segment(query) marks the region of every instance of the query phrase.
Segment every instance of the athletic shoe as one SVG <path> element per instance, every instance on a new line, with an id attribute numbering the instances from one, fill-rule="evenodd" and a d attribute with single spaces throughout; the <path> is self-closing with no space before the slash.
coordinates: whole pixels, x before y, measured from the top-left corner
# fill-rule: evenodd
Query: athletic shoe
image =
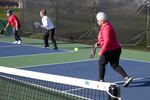
<path id="1" fill-rule="evenodd" d="M 20 39 L 17 43 L 19 46 L 21 43 Z"/>
<path id="2" fill-rule="evenodd" d="M 49 48 L 49 46 L 45 46 L 44 48 Z"/>
<path id="3" fill-rule="evenodd" d="M 134 79 L 130 77 L 126 77 L 125 79 L 124 77 L 124 85 L 122 86 L 126 87 L 129 86 L 129 85 L 133 80 Z"/>
<path id="4" fill-rule="evenodd" d="M 99 79 L 96 81 L 105 82 L 104 80 L 100 79 Z"/>
<path id="5" fill-rule="evenodd" d="M 15 41 L 14 43 L 13 41 L 13 44 L 17 44 L 18 42 L 19 41 Z"/>

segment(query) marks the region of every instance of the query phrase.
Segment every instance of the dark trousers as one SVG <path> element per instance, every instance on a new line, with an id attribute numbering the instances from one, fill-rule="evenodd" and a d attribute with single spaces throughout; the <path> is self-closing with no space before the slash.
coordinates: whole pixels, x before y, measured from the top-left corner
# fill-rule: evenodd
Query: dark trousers
<path id="1" fill-rule="evenodd" d="M 48 30 L 46 30 L 44 35 L 43 38 L 45 45 L 45 47 L 49 47 L 48 39 L 49 37 L 49 33 L 51 33 L 51 40 L 54 47 L 55 48 L 57 48 L 57 44 L 55 38 L 54 39 L 55 32 L 55 28 Z"/>
<path id="2" fill-rule="evenodd" d="M 12 28 L 13 34 L 16 41 L 20 41 L 19 40 L 21 41 L 21 39 L 18 33 L 18 31 L 16 31 L 16 28 Z"/>
<path id="3" fill-rule="evenodd" d="M 98 61 L 99 63 L 99 78 L 100 80 L 104 80 L 105 72 L 105 68 L 106 64 L 110 63 L 111 67 L 117 72 L 124 78 L 128 76 L 127 75 L 123 68 L 119 65 L 120 56 L 121 52 L 121 48 L 120 48 L 110 51 L 105 52 L 104 55 L 102 55 L 100 56 Z"/>

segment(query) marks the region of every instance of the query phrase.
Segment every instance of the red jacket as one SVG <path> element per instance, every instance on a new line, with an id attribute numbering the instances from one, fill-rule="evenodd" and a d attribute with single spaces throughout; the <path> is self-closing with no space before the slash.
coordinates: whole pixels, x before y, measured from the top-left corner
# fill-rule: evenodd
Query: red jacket
<path id="1" fill-rule="evenodd" d="M 20 28 L 21 25 L 20 22 L 16 15 L 12 15 L 8 18 L 8 23 L 12 25 L 12 27 L 16 27 L 16 24 L 18 24 L 18 28 Z M 17 23 L 16 23 L 17 22 Z"/>
<path id="2" fill-rule="evenodd" d="M 99 30 L 98 39 L 98 40 L 97 44 L 101 46 L 101 50 L 99 51 L 99 55 L 103 55 L 106 51 L 110 51 L 115 49 L 120 48 L 120 45 L 117 39 L 116 34 L 113 28 L 108 21 L 107 21 L 103 23 Z"/>

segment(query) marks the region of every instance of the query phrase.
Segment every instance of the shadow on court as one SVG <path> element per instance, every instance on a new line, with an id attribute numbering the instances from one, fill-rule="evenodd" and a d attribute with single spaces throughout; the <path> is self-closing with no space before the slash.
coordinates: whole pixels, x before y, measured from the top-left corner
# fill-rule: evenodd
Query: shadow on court
<path id="1" fill-rule="evenodd" d="M 150 79 L 148 80 L 142 80 L 144 81 L 138 80 L 140 81 L 134 82 L 131 84 L 133 85 L 129 87 L 150 87 Z"/>

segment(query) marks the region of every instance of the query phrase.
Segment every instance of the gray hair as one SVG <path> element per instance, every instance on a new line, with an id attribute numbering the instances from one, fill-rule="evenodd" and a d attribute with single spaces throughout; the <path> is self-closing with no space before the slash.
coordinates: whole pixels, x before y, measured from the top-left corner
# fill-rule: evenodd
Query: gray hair
<path id="1" fill-rule="evenodd" d="M 103 12 L 99 12 L 96 16 L 97 20 L 103 20 L 103 21 L 107 20 L 107 15 Z"/>

